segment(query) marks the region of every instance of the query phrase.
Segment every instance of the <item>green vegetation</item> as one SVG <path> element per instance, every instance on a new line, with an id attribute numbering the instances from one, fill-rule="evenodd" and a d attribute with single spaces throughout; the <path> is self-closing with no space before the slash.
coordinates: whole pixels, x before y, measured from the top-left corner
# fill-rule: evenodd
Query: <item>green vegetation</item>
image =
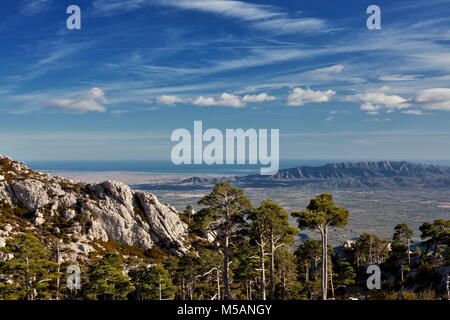
<path id="1" fill-rule="evenodd" d="M 243 191 L 225 183 L 218 183 L 212 191 L 197 203 L 203 208 L 195 213 L 191 206 L 180 214 L 189 227 L 188 235 L 189 251 L 182 256 L 175 256 L 162 249 L 164 244 L 145 250 L 116 241 L 94 241 L 90 243 L 94 251 L 63 263 L 61 257 L 70 254 L 70 250 L 63 244 L 76 242 L 69 229 L 79 223 L 85 233 L 92 221 L 80 212 L 85 204 L 79 203 L 71 208 L 59 207 L 58 213 L 73 209 L 76 214 L 73 219 L 67 220 L 58 215 L 51 217 L 48 208 L 43 209 L 46 222 L 37 228 L 30 223 L 32 215 L 25 209 L 0 202 L 0 226 L 12 225 L 14 229 L 7 238 L 6 245 L 0 251 L 0 299 L 27 299 L 32 300 L 67 299 L 117 300 L 214 299 L 329 299 L 344 299 L 361 295 L 376 299 L 410 300 L 447 298 L 442 286 L 442 270 L 450 265 L 450 221 L 439 219 L 420 225 L 422 243 L 412 242 L 413 232 L 405 223 L 400 223 L 391 230 L 392 239 L 388 241 L 368 232 L 362 233 L 343 246 L 333 248 L 329 243 L 335 240 L 331 229 L 346 227 L 349 211 L 336 205 L 332 195 L 325 193 L 311 199 L 305 210 L 295 211 L 289 215 L 280 203 L 262 198 L 258 207 L 253 207 Z M 367 265 L 378 264 L 382 271 L 382 290 L 366 290 Z M 73 291 L 66 289 L 67 266 L 77 264 L 81 270 L 81 289 Z M 296 229 L 289 224 L 289 216 L 296 218 L 299 229 L 319 231 L 320 240 L 307 239 L 295 245 Z M 135 213 L 140 216 L 142 212 L 136 207 Z"/>
<path id="2" fill-rule="evenodd" d="M 242 215 L 244 211 L 250 209 L 251 205 L 249 200 L 245 196 L 242 190 L 234 188 L 229 183 L 223 182 L 225 183 L 217 183 L 213 191 L 198 202 L 199 205 L 208 207 L 210 210 L 211 217 L 215 222 L 214 229 L 220 239 L 224 257 L 223 270 L 223 278 L 225 289 L 225 299 L 231 299 L 231 296 L 229 280 L 229 267 L 230 257 L 229 248 L 231 240 L 234 234 L 238 232 L 244 222 Z"/>
<path id="3" fill-rule="evenodd" d="M 311 200 L 305 211 L 293 212 L 292 215 L 297 218 L 298 225 L 300 229 L 316 229 L 320 232 L 322 240 L 322 290 L 322 299 L 327 301 L 328 271 L 328 228 L 332 227 L 336 228 L 346 226 L 349 213 L 342 207 L 335 206 L 333 202 L 333 198 L 331 194 L 325 193 Z"/>
<path id="4" fill-rule="evenodd" d="M 14 255 L 12 259 L 0 262 L 0 273 L 12 281 L 4 283 L 0 283 L 0 296 L 4 299 L 20 299 L 24 300 L 45 299 L 50 297 L 49 286 L 49 282 L 53 281 L 57 274 L 53 272 L 58 264 L 49 260 L 49 252 L 33 234 L 27 233 L 15 238 L 8 239 L 6 245 L 2 250 L 3 252 Z"/>
<path id="5" fill-rule="evenodd" d="M 98 263 L 90 268 L 88 272 L 89 284 L 82 293 L 89 299 L 100 300 L 121 300 L 126 298 L 127 294 L 135 289 L 128 277 L 123 274 L 123 266 L 119 255 L 114 253 L 107 253 Z"/>
<path id="6" fill-rule="evenodd" d="M 132 282 L 135 286 L 135 296 L 137 300 L 162 300 L 173 299 L 177 288 L 173 286 L 171 278 L 167 270 L 160 264 L 142 265 L 142 264 L 136 266 L 130 270 L 129 275 Z"/>

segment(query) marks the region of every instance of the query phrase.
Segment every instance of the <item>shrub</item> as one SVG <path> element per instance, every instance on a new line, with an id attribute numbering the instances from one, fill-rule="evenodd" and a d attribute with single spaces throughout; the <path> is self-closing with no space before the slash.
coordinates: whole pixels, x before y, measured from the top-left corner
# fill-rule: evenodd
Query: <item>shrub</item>
<path id="1" fill-rule="evenodd" d="M 418 300 L 417 296 L 413 292 L 405 291 L 401 293 L 401 299 L 404 300 Z"/>
<path id="2" fill-rule="evenodd" d="M 160 261 L 164 260 L 167 256 L 167 253 L 156 245 L 155 245 L 150 249 L 145 251 L 145 256 L 155 261 Z"/>

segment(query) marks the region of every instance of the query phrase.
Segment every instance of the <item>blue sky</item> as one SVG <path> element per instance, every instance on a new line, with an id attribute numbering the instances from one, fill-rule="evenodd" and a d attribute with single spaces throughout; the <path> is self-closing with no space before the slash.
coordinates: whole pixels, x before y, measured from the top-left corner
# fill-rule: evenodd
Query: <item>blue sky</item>
<path id="1" fill-rule="evenodd" d="M 193 129 L 193 120 L 202 120 L 204 128 L 280 128 L 280 157 L 287 159 L 450 159 L 450 1 L 366 1 L 362 0 L 332 1 L 317 0 L 313 1 L 127 0 L 3 0 L 0 5 L 0 153 L 24 160 L 64 160 L 141 159 L 170 160 L 170 133 L 177 128 Z M 66 29 L 66 8 L 72 4 L 80 5 L 82 13 L 82 30 Z M 381 8 L 381 30 L 368 30 L 366 8 L 375 3 Z"/>

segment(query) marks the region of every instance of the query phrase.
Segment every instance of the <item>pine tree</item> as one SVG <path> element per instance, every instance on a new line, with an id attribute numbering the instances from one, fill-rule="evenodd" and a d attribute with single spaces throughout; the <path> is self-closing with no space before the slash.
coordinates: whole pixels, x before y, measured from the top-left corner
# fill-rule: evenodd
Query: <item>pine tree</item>
<path id="1" fill-rule="evenodd" d="M 274 300 L 275 282 L 275 277 L 274 273 L 275 267 L 275 251 L 280 247 L 286 244 L 292 244 L 293 240 L 292 236 L 298 232 L 295 228 L 291 227 L 288 222 L 288 215 L 281 205 L 271 200 L 266 200 L 261 203 L 260 207 L 252 211 L 248 218 L 252 221 L 254 232 L 258 238 L 257 243 L 260 249 L 261 278 L 262 290 L 259 298 L 265 300 L 265 290 L 264 286 L 265 270 L 264 265 L 265 247 L 268 242 L 269 247 L 270 267 L 269 273 L 270 277 L 270 298 Z"/>
<path id="2" fill-rule="evenodd" d="M 355 252 L 356 266 L 366 266 L 374 264 L 380 264 L 385 262 L 388 256 L 389 252 L 388 241 L 382 240 L 377 236 L 372 234 L 363 233 L 356 241 L 353 247 Z"/>
<path id="3" fill-rule="evenodd" d="M 89 281 L 83 289 L 87 298 L 97 300 L 122 300 L 126 298 L 127 294 L 135 289 L 127 276 L 122 273 L 124 269 L 122 263 L 118 254 L 114 253 L 107 253 L 97 264 L 92 266 L 89 271 Z"/>
<path id="4" fill-rule="evenodd" d="M 234 246 L 233 265 L 234 280 L 238 283 L 241 290 L 241 299 L 250 300 L 258 297 L 257 295 L 260 291 L 255 289 L 258 283 L 259 283 L 258 278 L 260 278 L 260 274 L 258 271 L 260 264 L 260 260 L 258 256 L 259 249 L 249 241 L 251 239 L 241 239 L 241 241 L 235 242 Z"/>
<path id="5" fill-rule="evenodd" d="M 223 254 L 219 251 L 206 248 L 202 248 L 197 251 L 198 259 L 198 264 L 196 268 L 195 274 L 198 281 L 197 290 L 199 295 L 199 299 L 211 299 L 222 300 L 222 284 L 223 260 Z"/>
<path id="6" fill-rule="evenodd" d="M 136 288 L 138 300 L 164 300 L 173 299 L 177 288 L 172 283 L 172 281 L 168 271 L 160 264 L 142 264 L 129 271 L 129 275 L 134 286 Z"/>
<path id="7" fill-rule="evenodd" d="M 292 212 L 292 215 L 297 218 L 298 225 L 300 229 L 312 229 L 317 230 L 320 232 L 322 240 L 322 277 L 321 281 L 322 295 L 322 300 L 327 300 L 328 275 L 328 228 L 331 227 L 337 228 L 338 227 L 343 227 L 347 225 L 348 215 L 348 211 L 343 208 L 344 207 L 335 206 L 333 202 L 333 195 L 325 193 L 317 197 L 310 200 L 310 202 L 305 211 Z"/>
<path id="8" fill-rule="evenodd" d="M 345 288 L 348 286 L 355 284 L 356 273 L 355 272 L 353 268 L 349 262 L 340 262 L 336 267 L 336 274 L 337 276 L 335 280 L 336 288 L 336 290 L 340 288 Z"/>
<path id="9" fill-rule="evenodd" d="M 0 287 L 1 295 L 8 299 L 21 299 L 30 300 L 51 298 L 51 293 L 49 290 L 49 283 L 55 279 L 55 275 L 48 272 L 56 269 L 59 264 L 50 261 L 48 251 L 40 241 L 32 233 L 26 233 L 14 238 L 8 239 L 5 247 L 0 250 L 14 255 L 12 259 L 6 261 L 0 262 L 0 273 L 8 276 L 13 282 L 13 284 Z"/>
<path id="10" fill-rule="evenodd" d="M 321 242 L 316 240 L 308 240 L 303 243 L 299 245 L 299 246 L 295 252 L 295 255 L 297 259 L 297 264 L 302 269 L 298 271 L 301 273 L 304 271 L 304 278 L 305 282 L 310 282 L 310 271 L 313 266 L 313 272 L 321 262 Z M 313 277 L 315 279 L 317 278 L 314 272 Z"/>
<path id="11" fill-rule="evenodd" d="M 259 300 L 266 300 L 266 270 L 265 266 L 266 248 L 269 241 L 269 236 L 270 212 L 266 210 L 261 210 L 261 208 L 256 208 L 249 213 L 248 217 L 251 222 L 250 230 L 250 234 L 253 236 L 255 241 L 258 248 L 259 262 L 259 271 L 260 275 L 259 282 Z"/>
<path id="12" fill-rule="evenodd" d="M 290 252 L 286 247 L 280 247 L 275 253 L 276 276 L 279 280 L 276 290 L 278 297 L 284 300 L 292 299 L 296 299 L 303 298 L 300 294 L 302 287 L 300 283 L 297 279 L 298 275 L 295 255 Z"/>
<path id="13" fill-rule="evenodd" d="M 220 240 L 224 255 L 223 274 L 223 279 L 225 291 L 225 299 L 229 300 L 231 297 L 229 273 L 230 255 L 230 242 L 234 233 L 238 231 L 243 223 L 242 213 L 251 208 L 250 202 L 242 190 L 233 187 L 227 182 L 217 183 L 213 191 L 198 202 L 199 205 L 207 207 L 211 209 L 209 212 L 212 216 L 214 223 L 214 229 L 217 233 L 219 241 Z"/>
<path id="14" fill-rule="evenodd" d="M 198 280 L 197 275 L 198 267 L 200 264 L 200 260 L 197 252 L 191 251 L 181 257 L 179 261 L 178 266 L 177 274 L 180 278 L 178 284 L 179 292 L 179 296 L 181 300 L 194 300 L 194 293 Z"/>
<path id="15" fill-rule="evenodd" d="M 433 221 L 433 223 L 426 222 L 419 227 L 419 229 L 421 232 L 421 239 L 429 239 L 424 242 L 428 250 L 433 249 L 435 258 L 438 258 L 439 245 L 446 245 L 446 246 L 450 245 L 450 220 L 447 221 L 443 219 L 438 219 Z"/>
<path id="16" fill-rule="evenodd" d="M 393 241 L 396 242 L 403 242 L 406 247 L 407 251 L 408 259 L 408 266 L 411 262 L 410 252 L 411 242 L 411 237 L 414 233 L 406 224 L 402 223 L 403 224 L 398 224 L 394 229 L 395 231 L 393 235 Z"/>

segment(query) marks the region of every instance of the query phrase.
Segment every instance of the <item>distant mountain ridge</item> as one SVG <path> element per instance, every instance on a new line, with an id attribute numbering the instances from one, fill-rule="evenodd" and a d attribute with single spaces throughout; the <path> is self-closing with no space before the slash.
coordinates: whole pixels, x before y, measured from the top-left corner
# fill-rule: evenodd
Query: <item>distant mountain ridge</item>
<path id="1" fill-rule="evenodd" d="M 415 177 L 417 178 L 450 176 L 450 167 L 445 166 L 420 163 L 414 163 L 403 161 L 399 162 L 389 161 L 380 161 L 378 162 L 348 162 L 329 164 L 318 167 L 302 166 L 294 168 L 279 170 L 277 174 L 272 177 L 275 179 L 329 179 L 352 178 L 387 177 Z"/>
<path id="2" fill-rule="evenodd" d="M 255 187 L 259 187 L 299 185 L 313 185 L 321 187 L 353 188 L 356 187 L 377 187 L 381 188 L 402 187 L 450 187 L 450 166 L 420 163 L 415 163 L 404 161 L 384 161 L 370 162 L 353 162 L 331 163 L 320 166 L 301 166 L 293 168 L 281 169 L 274 175 L 270 176 L 264 176 L 257 174 L 242 176 L 229 177 L 220 179 L 216 178 L 212 179 L 201 177 L 193 177 L 183 180 L 181 184 L 188 185 L 197 185 L 212 184 L 218 181 L 231 181 L 240 186 Z"/>

